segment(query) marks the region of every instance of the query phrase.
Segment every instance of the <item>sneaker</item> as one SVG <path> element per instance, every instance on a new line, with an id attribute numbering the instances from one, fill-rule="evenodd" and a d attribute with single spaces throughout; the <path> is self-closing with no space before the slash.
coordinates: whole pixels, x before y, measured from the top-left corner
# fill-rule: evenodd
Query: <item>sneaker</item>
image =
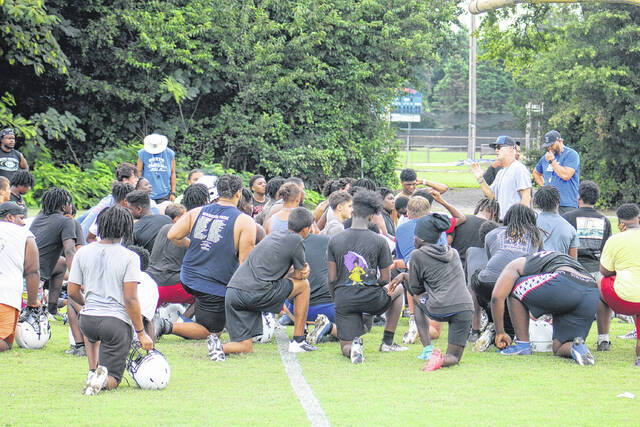
<path id="1" fill-rule="evenodd" d="M 493 323 L 489 323 L 486 328 L 476 341 L 473 347 L 473 351 L 482 352 L 486 351 L 489 346 L 494 342 L 495 336 L 495 329 Z"/>
<path id="2" fill-rule="evenodd" d="M 594 365 L 595 361 L 593 356 L 586 345 L 583 338 L 579 337 L 575 337 L 571 350 L 571 354 L 573 359 L 580 365 Z"/>
<path id="3" fill-rule="evenodd" d="M 171 333 L 172 329 L 172 323 L 168 320 L 157 315 L 155 315 L 153 319 L 155 337 L 154 341 L 157 341 L 161 336 L 166 335 Z"/>
<path id="4" fill-rule="evenodd" d="M 71 355 L 81 357 L 86 357 L 86 349 L 84 345 L 77 347 L 73 344 L 70 348 L 65 351 L 65 353 Z"/>
<path id="5" fill-rule="evenodd" d="M 500 354 L 507 355 L 530 355 L 532 354 L 530 342 L 520 342 L 516 341 L 506 348 L 497 352 Z"/>
<path id="6" fill-rule="evenodd" d="M 85 386 L 82 393 L 85 395 L 96 395 L 106 386 L 108 377 L 108 371 L 106 367 L 99 365 L 95 371 L 89 371 L 87 377 Z"/>
<path id="7" fill-rule="evenodd" d="M 51 314 L 50 312 L 46 311 L 46 316 L 49 321 L 58 322 L 63 322 L 64 325 L 68 322 L 68 318 L 66 314 L 67 313 L 61 314 L 62 313 Z"/>
<path id="8" fill-rule="evenodd" d="M 425 360 L 425 361 L 429 360 L 432 353 L 434 349 L 433 345 L 430 344 L 430 345 L 424 347 L 420 355 L 417 356 L 418 359 Z"/>
<path id="9" fill-rule="evenodd" d="M 411 344 L 415 343 L 419 335 L 415 321 L 414 315 L 411 315 L 409 321 L 409 330 L 408 330 L 403 334 L 402 343 L 405 344 Z"/>
<path id="10" fill-rule="evenodd" d="M 350 355 L 350 359 L 353 364 L 359 364 L 363 363 L 365 359 L 363 352 L 363 339 L 360 337 L 356 337 L 353 341 L 351 346 Z"/>
<path id="11" fill-rule="evenodd" d="M 314 345 L 321 341 L 325 334 L 329 333 L 331 329 L 331 323 L 326 315 L 322 314 L 319 314 L 315 321 L 313 330 L 307 335 L 307 340 L 310 344 Z"/>
<path id="12" fill-rule="evenodd" d="M 597 345 L 596 351 L 610 351 L 610 342 L 608 341 L 601 341 L 603 342 L 599 342 Z"/>
<path id="13" fill-rule="evenodd" d="M 483 309 L 481 309 L 480 322 L 480 331 L 481 331 L 485 330 L 488 326 L 490 322 L 489 323 L 489 318 L 487 312 Z"/>
<path id="14" fill-rule="evenodd" d="M 640 367 L 640 358 L 637 358 L 635 364 L 636 367 Z"/>
<path id="15" fill-rule="evenodd" d="M 412 317 L 411 313 L 409 309 L 410 308 L 407 308 L 403 310 L 402 315 L 403 318 Z"/>
<path id="16" fill-rule="evenodd" d="M 468 343 L 476 343 L 480 336 L 480 331 L 476 330 L 472 330 L 469 335 L 467 342 Z"/>
<path id="17" fill-rule="evenodd" d="M 440 369 L 442 366 L 444 361 L 444 357 L 440 349 L 435 348 L 433 351 L 429 359 L 423 366 L 420 370 L 427 372 L 431 372 Z"/>
<path id="18" fill-rule="evenodd" d="M 288 351 L 291 353 L 301 353 L 305 352 L 316 351 L 317 347 L 311 345 L 305 340 L 304 340 L 300 342 L 296 342 L 295 340 L 291 340 L 289 344 Z"/>
<path id="19" fill-rule="evenodd" d="M 633 316 L 626 315 L 622 314 L 615 314 L 615 317 L 619 319 L 622 323 L 635 323 Z"/>
<path id="20" fill-rule="evenodd" d="M 279 317 L 278 322 L 281 326 L 284 326 L 293 325 L 293 321 L 292 320 L 287 314 L 284 314 Z"/>
<path id="21" fill-rule="evenodd" d="M 390 345 L 384 344 L 386 343 L 382 342 L 379 348 L 380 353 L 381 352 L 399 352 L 406 351 L 410 348 L 403 346 L 401 346 L 395 343 L 393 343 Z"/>
<path id="22" fill-rule="evenodd" d="M 219 338 L 216 334 L 210 334 L 207 339 L 208 352 L 210 360 L 216 362 L 225 362 L 225 356 L 222 344 Z"/>
<path id="23" fill-rule="evenodd" d="M 634 330 L 630 331 L 627 333 L 626 334 L 617 336 L 617 338 L 622 339 L 631 339 L 636 340 L 637 338 L 637 332 L 634 328 Z"/>

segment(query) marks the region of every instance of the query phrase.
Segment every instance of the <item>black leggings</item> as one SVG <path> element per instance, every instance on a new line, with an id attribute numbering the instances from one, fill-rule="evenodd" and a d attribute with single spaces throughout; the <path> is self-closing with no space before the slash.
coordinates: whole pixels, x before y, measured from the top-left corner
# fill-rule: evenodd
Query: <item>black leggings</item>
<path id="1" fill-rule="evenodd" d="M 478 278 L 478 271 L 472 275 L 471 282 L 471 289 L 475 294 L 480 307 L 484 308 L 488 316 L 489 321 L 493 322 L 491 307 L 491 301 L 492 293 L 495 283 L 481 282 Z M 504 316 L 503 320 L 504 324 L 504 329 L 507 334 L 511 336 L 515 336 L 515 331 L 510 318 L 507 305 L 505 304 Z"/>

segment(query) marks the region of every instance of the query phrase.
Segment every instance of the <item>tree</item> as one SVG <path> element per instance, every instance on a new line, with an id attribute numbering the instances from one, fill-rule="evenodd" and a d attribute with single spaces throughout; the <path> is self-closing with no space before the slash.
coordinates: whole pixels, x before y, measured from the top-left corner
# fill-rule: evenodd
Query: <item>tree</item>
<path id="1" fill-rule="evenodd" d="M 600 185 L 602 192 L 602 204 L 613 205 L 628 201 L 636 202 L 640 197 L 640 146 L 636 143 L 640 138 L 640 50 L 638 35 L 640 24 L 640 8 L 620 5 L 585 5 L 577 7 L 545 7 L 545 14 L 531 13 L 521 18 L 520 23 L 528 22 L 526 32 L 520 32 L 513 25 L 503 34 L 497 34 L 497 20 L 487 22 L 482 34 L 492 45 L 489 55 L 503 59 L 519 81 L 533 91 L 537 97 L 534 101 L 543 102 L 549 126 L 560 131 L 568 145 L 576 149 L 582 155 L 582 179 L 593 179 Z"/>

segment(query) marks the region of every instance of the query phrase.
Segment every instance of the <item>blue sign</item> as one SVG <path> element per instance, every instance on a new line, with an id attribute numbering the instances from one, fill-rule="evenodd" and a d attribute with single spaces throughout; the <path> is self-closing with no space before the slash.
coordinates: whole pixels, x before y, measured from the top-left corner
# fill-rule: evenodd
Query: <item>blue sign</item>
<path id="1" fill-rule="evenodd" d="M 420 115 L 422 112 L 422 93 L 411 89 L 406 88 L 402 90 L 406 93 L 398 98 L 392 103 L 392 114 L 411 115 Z"/>

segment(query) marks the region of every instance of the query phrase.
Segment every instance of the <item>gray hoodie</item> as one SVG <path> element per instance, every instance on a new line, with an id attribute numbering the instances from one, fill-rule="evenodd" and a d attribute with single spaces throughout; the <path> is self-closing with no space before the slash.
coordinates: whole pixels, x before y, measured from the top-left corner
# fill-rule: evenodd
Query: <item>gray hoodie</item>
<path id="1" fill-rule="evenodd" d="M 412 253 L 409 269 L 409 292 L 414 295 L 425 293 L 427 310 L 433 314 L 442 315 L 455 313 L 466 310 L 473 310 L 473 303 L 467 287 L 463 270 L 457 251 L 449 246 L 441 246 L 433 244 L 427 244 Z"/>

